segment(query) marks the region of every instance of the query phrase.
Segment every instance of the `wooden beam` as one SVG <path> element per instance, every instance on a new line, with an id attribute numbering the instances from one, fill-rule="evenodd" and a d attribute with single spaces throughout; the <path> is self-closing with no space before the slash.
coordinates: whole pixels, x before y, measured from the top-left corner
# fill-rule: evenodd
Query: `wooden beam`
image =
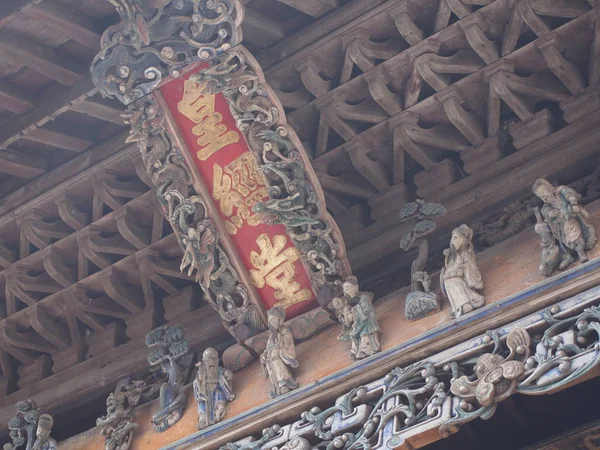
<path id="1" fill-rule="evenodd" d="M 16 17 L 21 13 L 23 9 L 27 7 L 31 4 L 32 0 L 3 0 L 0 3 L 0 27 Z"/>
<path id="2" fill-rule="evenodd" d="M 245 12 L 245 18 L 242 26 L 243 30 L 244 40 L 259 48 L 266 48 L 282 40 L 285 36 L 284 30 L 281 23 L 273 21 L 260 12 L 247 6 Z"/>
<path id="3" fill-rule="evenodd" d="M 36 107 L 23 116 L 15 118 L 5 123 L 0 129 L 0 149 L 5 148 L 13 142 L 19 139 L 24 135 L 52 120 L 60 114 L 70 109 L 73 104 L 84 100 L 88 97 L 97 93 L 97 89 L 94 85 L 91 79 L 91 75 L 88 76 L 72 87 L 67 87 L 59 85 L 47 88 L 40 97 L 40 99 Z"/>
<path id="4" fill-rule="evenodd" d="M 10 177 L 0 183 L 0 199 L 4 199 L 8 195 L 27 184 L 28 180 L 27 179 L 14 176 L 10 176 Z"/>
<path id="5" fill-rule="evenodd" d="M 44 128 L 36 128 L 35 130 L 23 136 L 23 139 L 34 142 L 36 142 L 63 149 L 75 152 L 80 152 L 90 148 L 93 144 L 93 142 L 50 129 Z"/>
<path id="6" fill-rule="evenodd" d="M 47 170 L 47 163 L 46 159 L 29 157 L 11 149 L 0 150 L 0 173 L 10 174 L 22 178 L 30 179 L 38 176 Z"/>
<path id="7" fill-rule="evenodd" d="M 75 183 L 82 179 L 90 179 L 96 176 L 98 171 L 104 171 L 115 163 L 134 160 L 139 154 L 139 150 L 136 145 L 124 144 L 129 131 L 125 131 L 75 157 L 63 165 L 42 175 L 0 202 L 0 223 L 4 217 L 8 218 L 9 212 L 41 196 L 47 201 L 51 202 L 62 195 L 72 183 Z M 62 187 L 58 188 L 59 194 L 46 196 L 51 190 L 62 183 Z"/>
<path id="8" fill-rule="evenodd" d="M 65 7 L 51 0 L 45 0 L 40 3 L 33 4 L 25 11 L 27 15 L 31 15 L 37 19 L 41 18 L 47 23 L 55 27 L 74 40 L 94 50 L 100 50 L 100 39 L 103 30 L 93 19 L 83 14 L 75 12 L 71 9 Z"/>
<path id="9" fill-rule="evenodd" d="M 321 16 L 334 9 L 338 6 L 337 0 L 278 0 L 279 2 L 289 6 L 308 15 L 316 18 Z"/>
<path id="10" fill-rule="evenodd" d="M 27 90 L 15 84 L 5 81 L 0 81 L 0 107 L 7 110 L 20 115 L 25 113 L 34 107 L 37 99 L 36 96 Z"/>
<path id="11" fill-rule="evenodd" d="M 317 41 L 327 36 L 333 39 L 341 36 L 348 31 L 343 27 L 356 19 L 367 20 L 381 12 L 381 6 L 387 0 L 354 0 L 341 7 L 336 9 L 308 26 L 307 26 L 273 46 L 259 54 L 257 58 L 264 71 L 268 72 L 268 68 L 277 64 L 285 58 L 281 55 L 293 55 L 303 50 L 301 58 L 307 58 L 311 50 L 315 47 L 309 47 Z"/>
<path id="12" fill-rule="evenodd" d="M 111 106 L 101 103 L 88 100 L 76 103 L 71 106 L 70 110 L 95 118 L 119 125 L 125 125 L 121 116 L 123 109 L 116 106 Z"/>
<path id="13" fill-rule="evenodd" d="M 83 78 L 83 71 L 70 61 L 57 55 L 53 48 L 37 43 L 8 31 L 0 29 L 0 59 L 7 61 L 15 61 L 23 64 L 35 71 L 68 86 L 72 86 Z"/>

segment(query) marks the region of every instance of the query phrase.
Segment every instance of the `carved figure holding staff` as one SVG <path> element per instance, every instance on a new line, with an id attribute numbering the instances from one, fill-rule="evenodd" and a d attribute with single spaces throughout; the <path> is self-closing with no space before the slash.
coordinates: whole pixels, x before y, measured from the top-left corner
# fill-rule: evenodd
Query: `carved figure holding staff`
<path id="1" fill-rule="evenodd" d="M 219 366 L 219 357 L 217 351 L 213 348 L 207 348 L 203 354 L 202 360 L 196 364 L 198 371 L 193 383 L 194 395 L 198 403 L 198 430 L 202 429 L 219 422 L 223 419 L 227 412 L 227 404 L 235 399 L 235 395 L 233 391 L 233 376 L 232 372 Z"/>
<path id="2" fill-rule="evenodd" d="M 595 229 L 587 223 L 588 213 L 579 203 L 580 195 L 573 189 L 567 186 L 554 187 L 546 179 L 538 179 L 534 184 L 532 190 L 535 195 L 541 199 L 544 203 L 540 210 L 541 219 L 549 228 L 554 238 L 557 242 L 561 253 L 561 260 L 558 266 L 560 270 L 566 269 L 574 260 L 575 254 L 582 263 L 588 260 L 586 253 L 594 247 L 595 241 Z M 549 261 L 544 265 L 544 254 L 542 260 L 541 274 L 546 276 L 550 274 L 553 264 Z M 549 247 L 546 243 L 544 248 Z"/>
<path id="3" fill-rule="evenodd" d="M 272 385 L 272 389 L 269 393 L 270 397 L 274 398 L 285 394 L 299 386 L 290 369 L 299 367 L 296 358 L 294 339 L 290 328 L 284 324 L 285 316 L 285 311 L 283 307 L 275 306 L 268 311 L 268 324 L 270 335 L 265 349 L 260 358 L 265 378 L 269 378 Z"/>

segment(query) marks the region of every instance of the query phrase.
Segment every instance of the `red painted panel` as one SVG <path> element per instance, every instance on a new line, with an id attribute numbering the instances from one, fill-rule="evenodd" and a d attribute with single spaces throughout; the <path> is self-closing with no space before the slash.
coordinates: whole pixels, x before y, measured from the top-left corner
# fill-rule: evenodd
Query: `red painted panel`
<path id="1" fill-rule="evenodd" d="M 188 80 L 195 70 L 164 85 L 160 90 L 188 148 L 192 155 L 201 178 L 207 187 L 243 262 L 248 270 L 266 309 L 278 303 L 286 307 L 288 319 L 316 306 L 316 301 L 307 272 L 299 259 L 300 253 L 293 245 L 283 225 L 269 225 L 260 223 L 259 218 L 252 210 L 252 206 L 257 202 L 268 198 L 263 178 L 243 136 L 239 131 L 223 94 L 204 95 L 197 84 Z"/>

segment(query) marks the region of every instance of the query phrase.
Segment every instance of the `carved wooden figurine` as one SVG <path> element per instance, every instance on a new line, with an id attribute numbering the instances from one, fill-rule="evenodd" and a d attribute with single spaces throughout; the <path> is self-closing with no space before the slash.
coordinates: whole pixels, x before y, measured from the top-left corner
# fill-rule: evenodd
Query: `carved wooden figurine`
<path id="1" fill-rule="evenodd" d="M 219 357 L 217 351 L 213 348 L 207 348 L 203 354 L 202 360 L 196 364 L 198 368 L 197 374 L 193 384 L 194 395 L 198 403 L 198 429 L 202 429 L 219 422 L 223 419 L 227 411 L 227 404 L 235 399 L 235 395 L 233 391 L 233 376 L 232 372 L 219 366 Z"/>
<path id="2" fill-rule="evenodd" d="M 106 415 L 97 419 L 96 424 L 102 428 L 101 434 L 105 437 L 105 450 L 126 450 L 130 447 L 134 431 L 139 426 L 131 421 L 131 403 L 127 409 L 125 409 L 125 404 L 127 397 L 125 392 L 121 389 L 117 388 L 115 392 L 109 394 L 106 401 L 107 411 Z"/>
<path id="3" fill-rule="evenodd" d="M 32 450 L 58 450 L 58 444 L 50 435 L 53 424 L 53 418 L 48 414 L 42 414 L 38 420 L 36 435 L 37 439 L 33 445 Z"/>
<path id="4" fill-rule="evenodd" d="M 472 242 L 473 230 L 464 224 L 453 230 L 449 248 L 444 250 L 445 260 L 445 265 L 440 274 L 440 285 L 445 296 L 449 299 L 452 308 L 451 317 L 457 318 L 464 314 L 485 305 L 485 299 L 478 291 L 484 288 L 481 275 L 478 269 Z"/>
<path id="5" fill-rule="evenodd" d="M 152 365 L 160 365 L 161 369 L 167 376 L 167 380 L 160 389 L 159 411 L 153 415 L 152 422 L 156 431 L 161 432 L 166 430 L 181 418 L 187 402 L 187 395 L 181 389 L 185 382 L 186 375 L 182 372 L 182 367 L 179 363 L 179 359 L 189 354 L 189 344 L 184 338 L 184 330 L 180 327 L 160 327 L 150 332 L 146 337 L 146 345 L 149 347 L 160 346 L 148 356 L 148 362 Z"/>
<path id="6" fill-rule="evenodd" d="M 373 298 L 373 294 L 368 292 L 360 292 L 357 278 L 353 276 L 349 276 L 343 283 L 343 290 L 344 294 L 343 298 L 335 298 L 332 303 L 338 314 L 338 319 L 342 325 L 342 332 L 338 338 L 343 341 L 351 341 L 351 356 L 356 359 L 362 359 L 381 351 L 380 332 L 380 327 L 377 320 L 375 310 L 372 304 Z"/>
<path id="7" fill-rule="evenodd" d="M 546 179 L 538 179 L 534 184 L 532 189 L 534 194 L 545 203 L 536 214 L 538 221 L 535 230 L 542 239 L 542 260 L 539 271 L 542 275 L 547 276 L 558 266 L 559 270 L 564 270 L 574 261 L 576 255 L 580 262 L 586 262 L 588 258 L 585 252 L 593 249 L 595 242 L 595 229 L 586 222 L 588 215 L 587 211 L 579 205 L 580 195 L 570 187 L 564 186 L 553 187 Z"/>
<path id="8" fill-rule="evenodd" d="M 272 385 L 272 389 L 268 395 L 272 398 L 285 394 L 299 386 L 290 369 L 299 367 L 296 359 L 294 339 L 290 328 L 284 324 L 285 316 L 285 311 L 283 307 L 275 306 L 268 311 L 268 324 L 270 335 L 265 350 L 261 355 L 260 359 L 265 377 L 270 379 Z"/>

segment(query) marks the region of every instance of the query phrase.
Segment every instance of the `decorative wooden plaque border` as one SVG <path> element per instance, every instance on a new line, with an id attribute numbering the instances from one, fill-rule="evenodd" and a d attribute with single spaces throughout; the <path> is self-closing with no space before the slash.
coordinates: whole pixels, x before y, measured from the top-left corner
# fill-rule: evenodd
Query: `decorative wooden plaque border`
<path id="1" fill-rule="evenodd" d="M 93 79 L 102 95 L 116 97 L 128 106 L 127 120 L 133 128 L 128 141 L 138 143 L 149 176 L 156 186 L 158 198 L 184 252 L 181 268 L 195 274 L 208 300 L 218 311 L 229 330 L 241 342 L 265 327 L 265 309 L 277 303 L 287 306 L 290 317 L 315 306 L 317 295 L 326 301 L 339 292 L 340 281 L 351 274 L 341 234 L 326 209 L 322 191 L 301 143 L 286 121 L 283 108 L 266 82 L 257 62 L 240 43 L 243 6 L 239 0 L 114 0 L 122 22 L 106 30 L 102 39 L 102 49 L 91 66 Z M 235 183 L 236 177 L 245 181 Z"/>

